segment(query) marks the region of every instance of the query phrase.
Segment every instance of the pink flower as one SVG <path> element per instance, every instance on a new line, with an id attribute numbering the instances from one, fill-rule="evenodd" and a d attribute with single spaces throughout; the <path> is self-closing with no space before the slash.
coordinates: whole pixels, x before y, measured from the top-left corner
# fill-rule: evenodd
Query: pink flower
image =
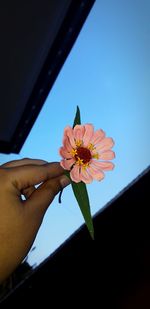
<path id="1" fill-rule="evenodd" d="M 63 158 L 60 163 L 63 168 L 70 171 L 70 176 L 73 181 L 77 183 L 81 181 L 85 183 L 91 183 L 95 179 L 101 181 L 104 177 L 104 171 L 112 170 L 114 168 L 114 164 L 108 160 L 112 160 L 115 156 L 115 153 L 111 149 L 114 144 L 113 138 L 105 137 L 104 131 L 100 129 L 94 132 L 94 128 L 92 124 L 86 124 L 84 125 L 77 125 L 73 128 L 68 126 L 64 129 L 63 146 L 58 150 L 62 158 Z"/>

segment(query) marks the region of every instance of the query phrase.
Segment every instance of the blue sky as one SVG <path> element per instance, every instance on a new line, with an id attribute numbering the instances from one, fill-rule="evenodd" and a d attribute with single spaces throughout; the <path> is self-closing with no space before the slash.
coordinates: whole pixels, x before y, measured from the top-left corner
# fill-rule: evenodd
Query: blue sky
<path id="1" fill-rule="evenodd" d="M 13 159 L 27 157 L 44 159 L 50 161 L 60 161 L 58 150 L 62 143 L 63 128 L 67 125 L 72 125 L 77 105 L 79 105 L 81 112 L 82 123 L 93 123 L 96 129 L 101 128 L 116 141 L 114 149 L 116 153 L 115 168 L 113 172 L 107 172 L 104 180 L 100 183 L 94 182 L 88 186 L 92 215 L 100 209 L 143 171 L 150 164 L 150 140 L 149 136 L 150 128 L 150 91 L 149 87 L 150 77 L 150 0 L 97 0 L 85 23 L 83 28 L 54 85 L 37 120 L 30 133 L 19 155 L 6 155 L 0 154 L 0 163 L 6 162 Z M 57 197 L 48 210 L 33 245 L 37 248 L 29 254 L 29 263 L 34 264 L 39 264 L 50 254 L 84 222 L 70 186 L 63 192 L 62 205 L 58 204 Z"/>

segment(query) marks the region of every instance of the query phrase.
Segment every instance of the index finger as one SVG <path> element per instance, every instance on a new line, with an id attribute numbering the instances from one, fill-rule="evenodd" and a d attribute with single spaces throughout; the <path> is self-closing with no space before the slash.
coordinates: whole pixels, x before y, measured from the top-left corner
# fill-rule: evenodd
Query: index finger
<path id="1" fill-rule="evenodd" d="M 12 184 L 20 191 L 31 186 L 41 183 L 53 178 L 60 176 L 64 174 L 64 170 L 63 169 L 58 162 L 54 162 L 52 163 L 48 163 L 43 165 L 39 165 L 35 166 L 36 165 L 30 165 L 18 166 L 12 169 L 5 171 L 8 171 L 9 175 L 9 179 L 10 179 Z"/>
<path id="2" fill-rule="evenodd" d="M 24 159 L 14 160 L 10 161 L 5 163 L 1 165 L 0 164 L 0 168 L 10 168 L 19 166 L 28 165 L 40 165 L 48 163 L 48 162 L 44 160 L 38 159 L 22 158 Z"/>

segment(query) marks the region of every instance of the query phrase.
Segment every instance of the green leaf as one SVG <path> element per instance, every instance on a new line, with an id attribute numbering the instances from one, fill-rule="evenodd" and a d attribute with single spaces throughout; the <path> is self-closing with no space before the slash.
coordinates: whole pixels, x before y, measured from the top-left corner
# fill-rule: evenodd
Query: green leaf
<path id="1" fill-rule="evenodd" d="M 81 123 L 81 121 L 80 110 L 78 106 L 77 107 L 76 113 L 73 125 L 73 129 L 75 126 L 76 125 L 78 124 L 79 126 Z"/>
<path id="2" fill-rule="evenodd" d="M 68 176 L 71 182 L 72 187 L 74 194 L 79 206 L 83 216 L 88 229 L 90 234 L 92 238 L 93 240 L 94 238 L 94 230 L 92 218 L 90 208 L 90 206 L 88 194 L 86 186 L 83 182 L 77 183 L 73 182 L 70 177 L 70 173 L 69 172 L 65 170 L 66 177 L 67 176 Z"/>
<path id="3" fill-rule="evenodd" d="M 83 216 L 88 229 L 93 240 L 94 238 L 94 229 L 93 224 L 90 207 L 89 199 L 87 189 L 85 183 L 81 182 L 77 183 L 73 182 L 71 178 L 70 177 L 70 172 L 66 170 L 65 171 L 65 175 L 70 179 L 72 187 L 74 194 L 79 206 Z M 81 120 L 80 111 L 79 107 L 77 106 L 76 114 L 74 120 L 73 127 L 78 124 L 79 125 L 81 124 Z"/>
<path id="4" fill-rule="evenodd" d="M 89 199 L 86 186 L 83 182 L 78 183 L 72 182 L 72 188 L 77 201 L 83 216 L 88 229 L 90 234 L 92 238 L 93 240 L 94 238 L 94 230 L 92 218 L 91 214 L 90 207 Z"/>

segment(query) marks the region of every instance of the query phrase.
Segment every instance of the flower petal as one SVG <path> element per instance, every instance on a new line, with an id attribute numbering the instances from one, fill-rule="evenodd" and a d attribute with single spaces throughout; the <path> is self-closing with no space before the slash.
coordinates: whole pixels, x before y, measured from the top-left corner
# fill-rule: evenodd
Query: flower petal
<path id="1" fill-rule="evenodd" d="M 93 181 L 93 177 L 88 173 L 86 169 L 81 167 L 80 178 L 80 180 L 84 182 L 84 183 L 88 183 L 87 184 L 92 182 Z"/>
<path id="2" fill-rule="evenodd" d="M 111 162 L 107 161 L 103 162 L 99 162 L 94 160 L 92 160 L 91 165 L 92 166 L 100 170 L 107 170 L 105 171 L 110 170 L 112 170 L 114 168 L 114 164 Z"/>
<path id="3" fill-rule="evenodd" d="M 59 154 L 65 159 L 71 159 L 72 157 L 70 153 L 63 147 L 62 146 L 59 150 Z"/>
<path id="4" fill-rule="evenodd" d="M 72 147 L 75 148 L 76 147 L 74 139 L 73 130 L 70 126 L 67 126 L 64 130 L 64 137 L 67 136 L 69 140 Z"/>
<path id="5" fill-rule="evenodd" d="M 100 144 L 96 146 L 96 151 L 100 151 L 103 152 L 108 150 L 114 146 L 114 142 L 112 138 L 105 137 L 104 139 L 101 139 L 103 140 L 99 143 Z"/>
<path id="6" fill-rule="evenodd" d="M 82 141 L 85 131 L 85 129 L 83 125 L 76 125 L 73 130 L 73 132 L 75 140 L 80 141 L 81 140 Z"/>
<path id="7" fill-rule="evenodd" d="M 70 143 L 69 138 L 66 136 L 64 136 L 63 141 L 64 148 L 66 151 L 71 152 L 72 148 L 71 144 Z"/>
<path id="8" fill-rule="evenodd" d="M 77 183 L 81 181 L 80 178 L 79 172 L 80 170 L 80 166 L 76 164 L 75 164 L 70 173 L 70 176 L 73 181 Z"/>
<path id="9" fill-rule="evenodd" d="M 64 136 L 68 136 L 68 131 L 71 131 L 72 129 L 72 127 L 70 126 L 66 126 L 64 129 Z"/>
<path id="10" fill-rule="evenodd" d="M 69 170 L 70 170 L 71 166 L 75 163 L 75 159 L 73 158 L 71 159 L 66 160 L 62 160 L 61 159 L 60 164 L 64 169 Z"/>
<path id="11" fill-rule="evenodd" d="M 100 129 L 96 131 L 95 132 L 91 141 L 92 144 L 95 145 L 99 143 L 100 143 L 100 142 L 105 136 L 105 132 L 101 129 Z"/>
<path id="12" fill-rule="evenodd" d="M 85 133 L 83 137 L 84 148 L 85 147 L 87 147 L 91 142 L 94 132 L 94 128 L 92 124 L 87 124 L 83 127 L 85 127 Z"/>
<path id="13" fill-rule="evenodd" d="M 111 160 L 115 158 L 115 153 L 111 150 L 107 150 L 109 151 L 103 152 L 101 153 L 100 151 L 98 152 L 99 156 L 100 161 L 101 159 L 104 160 Z"/>
<path id="14" fill-rule="evenodd" d="M 99 181 L 103 179 L 105 176 L 103 172 L 98 169 L 93 167 L 93 166 L 90 165 L 88 168 L 89 175 L 90 174 L 93 178 L 94 179 L 95 179 Z"/>

